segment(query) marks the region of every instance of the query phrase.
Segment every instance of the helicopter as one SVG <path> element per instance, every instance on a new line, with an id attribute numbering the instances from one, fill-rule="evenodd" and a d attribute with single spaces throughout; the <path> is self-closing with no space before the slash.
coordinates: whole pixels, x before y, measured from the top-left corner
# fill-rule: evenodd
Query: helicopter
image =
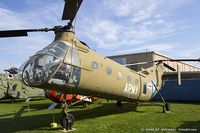
<path id="1" fill-rule="evenodd" d="M 32 56 L 20 67 L 18 71 L 21 81 L 27 86 L 40 88 L 46 90 L 54 88 L 57 92 L 68 94 L 75 94 L 87 96 L 95 96 L 106 99 L 117 100 L 117 105 L 121 106 L 121 101 L 127 102 L 150 101 L 158 92 L 164 104 L 163 107 L 166 111 L 169 111 L 169 104 L 165 101 L 160 92 L 163 82 L 162 77 L 166 67 L 174 72 L 175 69 L 166 64 L 164 60 L 155 61 L 156 65 L 138 72 L 132 70 L 127 67 L 99 54 L 93 50 L 84 42 L 77 38 L 74 31 L 73 22 L 80 7 L 83 1 L 84 0 L 65 0 L 65 3 L 63 13 L 62 20 L 68 20 L 68 24 L 64 26 L 56 26 L 52 28 L 9 30 L 0 31 L 0 37 L 15 37 L 28 36 L 28 32 L 46 32 L 53 31 L 55 34 L 55 38 L 52 43 L 36 53 Z M 64 106 L 62 113 L 61 124 L 64 129 L 71 130 L 74 122 L 74 117 L 68 111 L 67 106 Z M 181 62 L 185 60 L 177 60 Z M 197 58 L 195 61 L 199 61 Z M 175 59 L 170 61 L 176 61 Z"/>
<path id="2" fill-rule="evenodd" d="M 12 68 L 4 70 L 7 73 L 3 74 L 0 74 L 0 100 L 3 99 L 10 99 L 11 104 L 12 103 L 16 101 L 14 100 L 18 98 L 22 99 L 26 99 L 26 101 L 29 101 L 31 98 L 42 97 L 40 98 L 45 97 L 45 93 L 43 89 L 41 89 L 33 87 L 29 87 L 21 83 L 19 79 L 18 80 L 17 68 L 12 67 Z"/>

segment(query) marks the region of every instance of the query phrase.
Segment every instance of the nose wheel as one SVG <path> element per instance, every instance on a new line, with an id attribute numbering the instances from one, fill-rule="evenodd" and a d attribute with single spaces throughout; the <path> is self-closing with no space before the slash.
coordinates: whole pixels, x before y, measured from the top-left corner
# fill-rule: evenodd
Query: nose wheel
<path id="1" fill-rule="evenodd" d="M 74 116 L 72 114 L 68 113 L 68 111 L 69 109 L 65 99 L 61 100 L 63 101 L 62 106 L 63 111 L 62 112 L 61 120 L 61 124 L 63 128 L 64 132 L 65 130 L 70 131 L 76 130 L 72 128 L 72 127 L 74 123 Z M 65 96 L 63 97 L 66 97 L 66 93 Z"/>
<path id="2" fill-rule="evenodd" d="M 62 127 L 66 130 L 72 130 L 72 127 L 74 123 L 74 116 L 72 114 L 65 112 L 63 112 L 61 119 L 61 123 Z"/>

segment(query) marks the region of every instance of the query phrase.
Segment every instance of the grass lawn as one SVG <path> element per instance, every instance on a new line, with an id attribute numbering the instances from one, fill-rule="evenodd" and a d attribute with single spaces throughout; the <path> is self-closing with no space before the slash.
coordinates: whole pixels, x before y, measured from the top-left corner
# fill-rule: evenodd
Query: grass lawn
<path id="1" fill-rule="evenodd" d="M 77 129 L 73 133 L 108 133 L 123 133 L 156 132 L 182 132 L 190 130 L 197 130 L 196 132 L 200 133 L 200 103 L 171 103 L 171 113 L 162 113 L 162 108 L 158 106 L 153 106 L 146 103 L 137 107 L 133 104 L 128 103 L 124 103 L 123 110 L 117 108 L 115 103 L 112 101 L 108 102 L 104 101 L 100 104 L 95 104 L 89 105 L 89 109 L 85 109 L 79 106 L 71 108 L 71 112 L 75 118 L 75 123 L 73 127 Z M 33 132 L 37 133 L 42 132 L 61 132 L 58 130 L 62 129 L 60 124 L 58 126 L 58 129 L 51 129 L 50 124 L 52 121 L 52 111 L 47 109 L 51 102 L 47 100 L 39 100 L 31 101 L 30 106 L 30 111 L 28 112 L 24 111 L 28 105 L 24 102 L 17 102 L 13 104 L 2 102 L 0 102 L 0 133 L 20 132 Z M 60 116 L 61 109 L 55 109 L 54 112 L 55 112 L 56 122 L 60 123 Z"/>

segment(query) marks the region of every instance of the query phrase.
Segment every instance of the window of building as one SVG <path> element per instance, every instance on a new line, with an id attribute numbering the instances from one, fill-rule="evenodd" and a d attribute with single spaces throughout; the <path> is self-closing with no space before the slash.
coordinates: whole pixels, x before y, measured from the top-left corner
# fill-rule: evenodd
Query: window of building
<path id="1" fill-rule="evenodd" d="M 120 64 L 127 64 L 127 59 L 125 58 L 114 58 L 116 59 L 111 59 Z"/>

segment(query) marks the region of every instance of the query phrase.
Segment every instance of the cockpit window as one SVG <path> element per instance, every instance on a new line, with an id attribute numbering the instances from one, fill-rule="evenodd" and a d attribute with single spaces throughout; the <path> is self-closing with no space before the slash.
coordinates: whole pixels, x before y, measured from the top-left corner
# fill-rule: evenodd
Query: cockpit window
<path id="1" fill-rule="evenodd" d="M 54 73 L 58 68 L 61 64 L 66 52 L 67 51 L 69 46 L 66 44 L 62 42 L 56 41 L 58 42 L 53 42 L 53 43 L 42 50 L 36 53 L 36 55 L 32 56 L 28 62 L 26 64 L 24 68 L 22 77 L 26 84 L 31 84 L 35 85 L 40 84 L 47 81 Z"/>
<path id="2" fill-rule="evenodd" d="M 56 41 L 51 44 L 42 50 L 38 52 L 34 55 L 27 61 L 23 67 L 21 74 L 22 79 L 27 85 L 36 86 L 46 83 L 66 86 L 67 85 L 72 87 L 77 86 L 80 80 L 80 68 L 79 70 L 80 63 L 80 59 L 76 47 L 71 45 L 71 43 L 67 42 Z M 66 59 L 63 61 L 64 57 Z"/>
<path id="3" fill-rule="evenodd" d="M 65 53 L 66 52 L 61 49 L 57 47 L 50 47 L 48 50 L 49 53 L 55 55 L 57 57 L 63 57 Z"/>
<path id="4" fill-rule="evenodd" d="M 64 58 L 65 53 L 67 50 L 67 45 L 61 42 L 55 42 L 51 45 L 49 45 L 51 46 L 47 48 L 47 51 L 45 48 L 44 53 L 54 54 L 53 55 L 59 58 L 62 57 L 60 58 Z"/>
<path id="5" fill-rule="evenodd" d="M 66 63 L 71 64 L 75 66 L 80 66 L 80 60 L 77 49 L 75 49 L 77 48 L 73 46 L 69 48 L 69 53 L 68 51 L 67 56 L 65 62 Z"/>
<path id="6" fill-rule="evenodd" d="M 67 46 L 66 44 L 62 43 L 56 43 L 56 46 L 60 48 L 61 49 L 66 50 Z"/>
<path id="7" fill-rule="evenodd" d="M 56 41 L 58 42 L 54 42 L 48 46 L 41 50 L 36 53 L 36 55 L 39 54 L 51 54 L 59 58 L 60 57 L 64 57 L 65 53 L 68 49 L 69 46 L 62 42 Z"/>

